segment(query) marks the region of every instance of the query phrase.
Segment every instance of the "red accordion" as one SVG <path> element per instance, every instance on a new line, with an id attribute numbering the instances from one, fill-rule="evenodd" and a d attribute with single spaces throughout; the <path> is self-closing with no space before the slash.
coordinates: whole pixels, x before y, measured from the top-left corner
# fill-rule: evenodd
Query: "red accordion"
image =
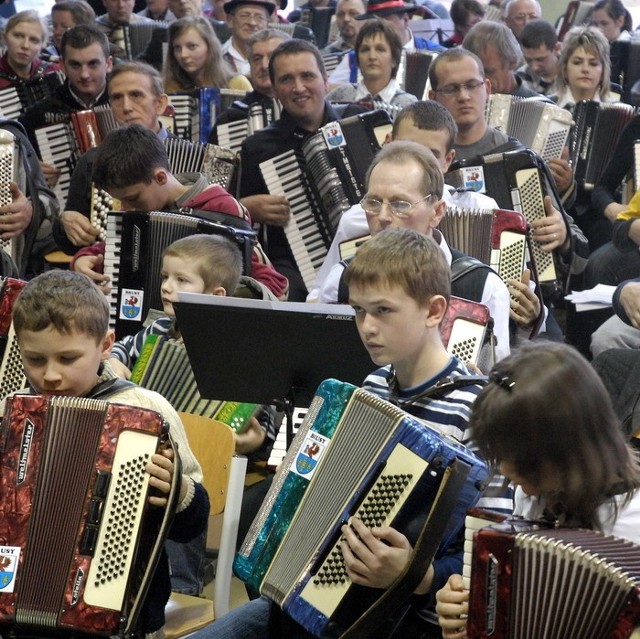
<path id="1" fill-rule="evenodd" d="M 158 412 L 94 399 L 17 395 L 8 399 L 2 424 L 0 482 L 0 629 L 13 628 L 48 636 L 64 630 L 106 635 L 122 634 L 133 630 L 171 519 L 171 506 L 160 517 L 150 516 L 148 504 L 149 476 L 145 468 L 152 454 L 169 442 L 167 424 Z M 170 504 L 175 500 L 177 482 L 175 478 Z"/>

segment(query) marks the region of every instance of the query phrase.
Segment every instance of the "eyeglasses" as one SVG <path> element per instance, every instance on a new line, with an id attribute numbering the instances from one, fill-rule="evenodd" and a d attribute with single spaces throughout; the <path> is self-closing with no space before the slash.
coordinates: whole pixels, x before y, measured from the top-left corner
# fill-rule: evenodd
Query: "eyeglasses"
<path id="1" fill-rule="evenodd" d="M 540 17 L 535 14 L 531 13 L 529 14 L 519 14 L 511 16 L 507 18 L 517 24 L 522 24 L 531 20 L 534 20 Z"/>
<path id="2" fill-rule="evenodd" d="M 260 14 L 242 12 L 235 14 L 236 18 L 243 22 L 254 22 L 258 24 L 266 24 L 268 20 L 266 17 Z"/>
<path id="3" fill-rule="evenodd" d="M 413 203 L 403 200 L 396 200 L 390 201 L 380 200 L 366 196 L 361 200 L 360 204 L 367 214 L 373 216 L 378 216 L 381 212 L 384 204 L 388 204 L 393 215 L 399 218 L 405 218 L 410 217 L 412 211 L 417 205 L 433 196 L 432 192 L 423 198 Z"/>
<path id="4" fill-rule="evenodd" d="M 460 94 L 463 89 L 468 93 L 472 93 L 479 89 L 482 86 L 486 83 L 483 81 L 473 80 L 475 81 L 470 81 L 463 84 L 451 84 L 435 90 L 435 92 L 446 96 L 452 96 Z"/>

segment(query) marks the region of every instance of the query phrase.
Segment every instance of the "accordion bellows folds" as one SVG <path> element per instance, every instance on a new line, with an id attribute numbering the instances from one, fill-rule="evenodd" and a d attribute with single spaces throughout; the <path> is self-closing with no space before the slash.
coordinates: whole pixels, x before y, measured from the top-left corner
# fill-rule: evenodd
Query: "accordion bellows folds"
<path id="1" fill-rule="evenodd" d="M 158 412 L 91 399 L 16 394 L 7 400 L 2 426 L 0 480 L 0 632 L 17 626 L 47 635 L 64 630 L 109 635 L 133 631 L 148 584 L 151 580 L 174 508 L 169 506 L 161 517 L 149 517 L 147 502 L 150 479 L 145 466 L 159 447 L 169 444 L 167 424 Z M 176 500 L 178 484 L 175 477 L 170 505 Z"/>
<path id="2" fill-rule="evenodd" d="M 512 520 L 474 532 L 468 629 L 469 637 L 503 639 L 565 639 L 569 638 L 610 639 L 628 639 L 640 631 L 640 546 L 628 541 L 588 530 L 544 527 L 531 522 Z"/>
<path id="3" fill-rule="evenodd" d="M 234 569 L 238 576 L 280 605 L 284 611 L 313 634 L 321 636 L 329 627 L 332 635 L 351 626 L 385 591 L 353 585 L 346 574 L 339 546 L 341 525 L 356 515 L 368 526 L 393 526 L 415 544 L 445 483 L 452 463 L 464 464 L 468 471 L 464 485 L 459 492 L 440 545 L 441 550 L 447 547 L 462 525 L 465 510 L 477 501 L 488 474 L 487 466 L 467 449 L 375 395 L 336 380 L 325 380 L 318 389 L 307 415 L 274 479 L 272 486 L 236 558 Z"/>

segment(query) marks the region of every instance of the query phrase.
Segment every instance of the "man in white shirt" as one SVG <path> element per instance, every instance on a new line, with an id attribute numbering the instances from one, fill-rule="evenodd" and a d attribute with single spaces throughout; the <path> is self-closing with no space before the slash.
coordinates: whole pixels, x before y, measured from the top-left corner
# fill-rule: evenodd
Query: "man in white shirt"
<path id="1" fill-rule="evenodd" d="M 433 101 L 416 102 L 402 110 L 396 119 L 390 140 L 412 140 L 432 150 L 444 174 L 456 156 L 452 146 L 456 130 L 455 123 L 446 109 Z M 369 222 L 362 206 L 356 205 L 343 214 L 336 236 L 314 286 L 307 300 L 330 303 L 338 301 L 340 279 L 345 266 L 340 263 L 340 242 L 351 240 L 382 230 Z M 476 300 L 488 306 L 494 322 L 494 333 L 497 339 L 496 358 L 502 358 L 509 354 L 509 319 L 510 301 L 508 289 L 498 275 L 492 271 L 487 273 Z M 481 194 L 469 192 L 453 193 L 446 186 L 443 195 L 444 205 L 481 208 L 498 208 L 494 200 Z M 436 227 L 432 228 L 418 230 L 432 235 L 442 249 L 450 265 L 453 258 L 450 248 Z M 391 215 L 391 225 L 405 226 L 405 220 Z M 376 186 L 369 183 L 369 191 Z M 375 221 L 382 220 L 382 214 Z"/>

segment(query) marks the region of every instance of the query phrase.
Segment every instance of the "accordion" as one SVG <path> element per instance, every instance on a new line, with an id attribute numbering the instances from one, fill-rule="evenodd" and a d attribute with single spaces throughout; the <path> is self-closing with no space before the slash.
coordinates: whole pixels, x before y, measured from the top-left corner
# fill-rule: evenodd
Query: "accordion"
<path id="1" fill-rule="evenodd" d="M 40 155 L 43 161 L 56 167 L 61 173 L 54 191 L 60 203 L 66 203 L 72 174 L 79 157 L 90 148 L 97 146 L 102 139 L 95 113 L 90 110 L 71 113 L 69 122 L 60 122 L 35 129 L 35 134 Z"/>
<path id="2" fill-rule="evenodd" d="M 401 84 L 405 91 L 415 96 L 420 100 L 428 99 L 430 86 L 429 81 L 429 68 L 437 56 L 437 52 L 425 50 L 418 50 L 408 53 L 403 51 L 404 71 Z"/>
<path id="3" fill-rule="evenodd" d="M 234 100 L 244 98 L 247 92 L 229 89 L 202 88 L 191 92 L 169 94 L 169 100 L 175 111 L 174 119 L 175 125 L 174 133 L 179 137 L 204 144 L 208 142 L 209 136 L 219 114 L 229 108 Z"/>
<path id="4" fill-rule="evenodd" d="M 166 31 L 168 28 L 168 23 L 164 21 L 145 20 L 138 22 L 133 22 L 123 27 L 123 35 L 126 58 L 134 60 L 145 51 L 155 30 L 162 30 Z"/>
<path id="5" fill-rule="evenodd" d="M 487 102 L 485 118 L 489 125 L 519 140 L 522 144 L 536 152 L 545 160 L 560 158 L 561 153 L 567 142 L 573 121 L 570 112 L 563 108 L 535 98 L 522 98 L 505 94 L 492 94 Z"/>
<path id="6" fill-rule="evenodd" d="M 217 140 L 219 145 L 236 153 L 240 151 L 243 141 L 250 135 L 264 128 L 280 117 L 280 106 L 278 100 L 274 99 L 269 102 L 265 101 L 256 102 L 250 105 L 244 105 L 247 110 L 245 118 L 216 125 Z M 235 107 L 239 107 L 242 105 L 236 103 Z"/>
<path id="7" fill-rule="evenodd" d="M 0 116 L 10 119 L 16 119 L 29 108 L 35 105 L 42 100 L 50 98 L 58 87 L 62 85 L 65 77 L 63 71 L 56 71 L 40 76 L 35 80 L 31 80 L 18 86 L 10 87 L 0 90 Z"/>
<path id="8" fill-rule="evenodd" d="M 260 163 L 260 168 L 269 193 L 287 197 L 291 207 L 291 216 L 285 231 L 293 256 L 307 288 L 311 289 L 316 277 L 317 270 L 321 267 L 333 239 L 340 217 L 344 211 L 361 200 L 365 192 L 364 186 L 366 173 L 375 154 L 379 149 L 390 124 L 389 116 L 383 111 L 379 110 L 330 123 L 309 137 L 303 145 L 301 152 L 292 150 Z"/>
<path id="9" fill-rule="evenodd" d="M 0 284 L 0 401 L 10 394 L 27 386 L 27 381 L 24 371 L 19 348 L 12 320 L 12 308 L 19 294 L 27 282 L 10 278 L 1 278 Z"/>
<path id="10" fill-rule="evenodd" d="M 159 393 L 170 403 L 177 412 L 183 412 L 211 418 L 225 423 L 237 432 L 241 432 L 250 420 L 262 406 L 258 404 L 203 399 L 200 395 L 192 368 L 184 344 L 163 336 L 149 334 L 132 371 L 131 380 L 140 386 Z"/>
<path id="11" fill-rule="evenodd" d="M 160 447 L 169 444 L 168 427 L 162 416 L 154 411 L 91 399 L 21 395 L 8 398 L 2 425 L 2 452 L 0 468 L 0 530 L 3 579 L 0 591 L 0 627 L 19 637 L 16 627 L 49 636 L 59 631 L 80 631 L 107 636 L 136 630 L 138 615 L 173 515 L 173 505 L 178 494 L 179 472 L 175 472 L 169 506 L 159 518 L 148 513 L 149 476 L 145 466 Z"/>
<path id="12" fill-rule="evenodd" d="M 527 149 L 494 154 L 457 162 L 455 169 L 445 174 L 445 181 L 457 188 L 484 192 L 495 200 L 501 208 L 521 212 L 528 223 L 546 216 L 544 205 L 544 196 L 553 193 L 553 186 L 547 176 L 546 169 L 543 161 L 536 153 Z M 558 279 L 552 254 L 541 250 L 539 243 L 532 241 L 532 258 L 536 266 L 539 283 L 549 282 L 553 283 Z"/>
<path id="13" fill-rule="evenodd" d="M 578 184 L 588 190 L 593 189 L 597 184 L 603 172 L 612 156 L 624 127 L 634 116 L 635 111 L 632 106 L 621 103 L 602 103 L 586 100 L 577 103 L 574 109 L 575 126 L 570 139 L 570 154 L 574 169 L 574 175 Z"/>
<path id="14" fill-rule="evenodd" d="M 139 331 L 149 310 L 162 308 L 160 292 L 162 253 L 170 244 L 178 239 L 195 234 L 219 234 L 228 238 L 237 245 L 243 257 L 245 274 L 250 272 L 252 251 L 255 235 L 248 222 L 240 218 L 222 213 L 203 211 L 194 211 L 190 214 L 173 213 L 154 211 L 150 212 L 131 211 L 127 212 L 110 212 L 108 216 L 105 246 L 104 273 L 110 277 L 111 289 L 109 296 L 110 310 L 110 324 L 115 330 L 118 338 Z"/>
<path id="15" fill-rule="evenodd" d="M 640 625 L 640 570 L 638 566 L 640 547 L 632 542 L 584 529 L 551 528 L 532 522 L 510 520 L 474 532 L 468 626 L 468 636 L 476 638 L 494 637 L 498 639 L 563 639 L 567 637 L 588 637 L 592 639 L 628 639 Z"/>
<path id="16" fill-rule="evenodd" d="M 405 534 L 414 547 L 431 510 L 435 508 L 453 465 L 464 467 L 466 478 L 446 503 L 452 510 L 441 536 L 430 541 L 444 550 L 463 524 L 464 510 L 476 501 L 488 474 L 487 466 L 465 448 L 387 402 L 365 391 L 334 380 L 326 380 L 319 387 L 305 419 L 275 477 L 271 488 L 235 560 L 234 569 L 238 576 L 280 605 L 288 615 L 318 637 L 329 628 L 333 636 L 352 626 L 369 607 L 375 607 L 384 591 L 353 585 L 347 576 L 339 547 L 341 526 L 356 515 L 368 526 L 391 526 Z"/>
<path id="17" fill-rule="evenodd" d="M 611 77 L 611 81 L 620 84 L 623 88 L 622 101 L 633 105 L 631 93 L 632 86 L 640 79 L 640 41 L 633 37 L 630 41 L 614 41 L 610 43 Z"/>

